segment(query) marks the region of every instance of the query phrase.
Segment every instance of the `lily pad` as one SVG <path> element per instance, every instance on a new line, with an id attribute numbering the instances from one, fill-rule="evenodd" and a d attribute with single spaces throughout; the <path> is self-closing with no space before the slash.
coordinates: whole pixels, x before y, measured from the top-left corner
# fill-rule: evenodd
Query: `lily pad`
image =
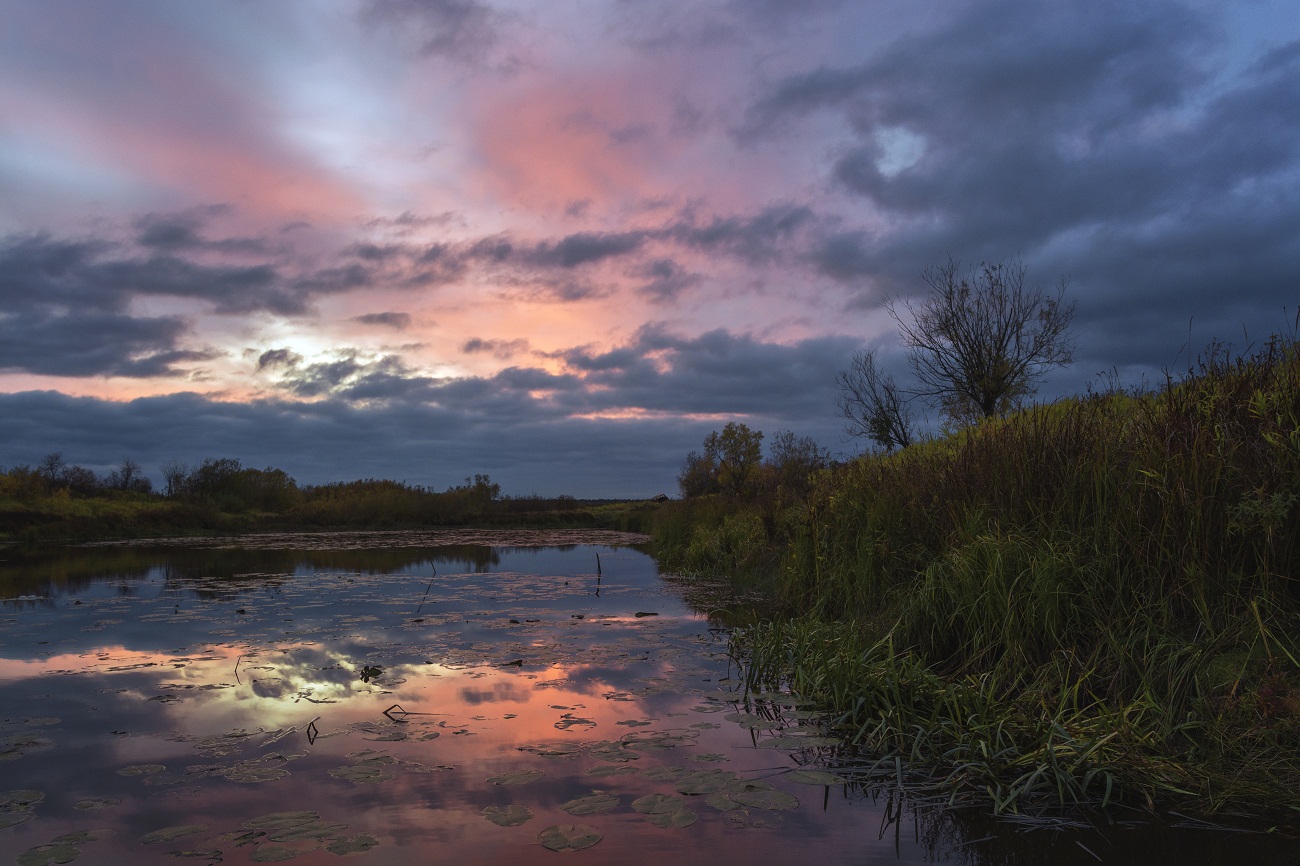
<path id="1" fill-rule="evenodd" d="M 644 777 L 654 781 L 670 781 L 675 782 L 685 778 L 691 775 L 693 771 L 681 766 L 662 766 L 652 768 L 644 772 Z"/>
<path id="2" fill-rule="evenodd" d="M 670 812 L 654 813 L 645 816 L 650 823 L 665 829 L 674 829 L 687 827 L 695 823 L 698 819 L 698 813 L 683 807 Z"/>
<path id="3" fill-rule="evenodd" d="M 542 757 L 562 759 L 575 757 L 583 751 L 580 745 L 573 743 L 545 743 L 518 747 L 522 751 L 526 751 Z"/>
<path id="4" fill-rule="evenodd" d="M 719 753 L 700 753 L 690 756 L 690 760 L 701 762 L 725 762 L 730 760 L 726 755 Z"/>
<path id="5" fill-rule="evenodd" d="M 640 772 L 638 768 L 633 766 L 607 765 L 600 765 L 589 768 L 586 772 L 587 775 L 595 777 L 619 776 L 635 774 Z"/>
<path id="6" fill-rule="evenodd" d="M 164 828 L 145 834 L 140 841 L 145 844 L 164 843 L 208 830 L 211 825 L 207 824 L 194 824 L 190 825 L 180 825 Z"/>
<path id="7" fill-rule="evenodd" d="M 790 810 L 797 809 L 799 804 L 797 798 L 790 794 L 767 785 L 760 787 L 758 783 L 748 782 L 738 789 L 730 789 L 725 793 L 738 804 L 755 808 L 774 810 Z"/>
<path id="8" fill-rule="evenodd" d="M 388 732 L 378 732 L 373 736 L 364 737 L 365 740 L 379 742 L 394 742 L 407 740 L 409 735 L 405 732 L 399 731 L 392 731 Z"/>
<path id="9" fill-rule="evenodd" d="M 116 798 L 107 797 L 105 798 L 88 798 L 77 801 L 74 805 L 75 809 L 86 811 L 108 808 L 119 805 L 121 801 Z"/>
<path id="10" fill-rule="evenodd" d="M 370 834 L 363 833 L 355 835 L 339 837 L 328 844 L 325 850 L 337 855 L 342 855 L 365 852 L 379 845 L 379 840 Z"/>
<path id="11" fill-rule="evenodd" d="M 774 814 L 755 813 L 746 808 L 741 807 L 728 810 L 722 813 L 722 818 L 732 826 L 740 828 L 761 828 L 770 829 L 779 827 L 783 822 L 782 816 Z"/>
<path id="12" fill-rule="evenodd" d="M 221 774 L 229 781 L 243 783 L 256 783 L 274 780 L 289 775 L 288 771 L 280 768 L 268 767 L 261 767 L 235 766 Z"/>
<path id="13" fill-rule="evenodd" d="M 165 771 L 166 767 L 160 764 L 137 764 L 124 767 L 116 771 L 117 775 L 126 776 L 149 776 Z"/>
<path id="14" fill-rule="evenodd" d="M 289 842 L 305 840 L 322 840 L 337 836 L 342 831 L 347 829 L 347 825 L 340 823 L 331 823 L 321 820 L 317 820 L 276 831 L 268 835 L 269 840 L 275 842 Z"/>
<path id="15" fill-rule="evenodd" d="M 523 771 L 516 771 L 487 778 L 488 782 L 498 786 L 505 785 L 519 785 L 531 783 L 543 777 L 545 773 L 539 770 L 527 770 Z"/>
<path id="16" fill-rule="evenodd" d="M 370 762 L 358 764 L 331 769 L 327 772 L 332 776 L 359 784 L 375 784 L 395 778 L 394 774 L 385 772 L 383 767 Z"/>
<path id="17" fill-rule="evenodd" d="M 80 849 L 73 845 L 66 843 L 53 843 L 32 847 L 18 856 L 15 862 L 20 866 L 49 866 L 49 864 L 65 864 L 73 861 L 80 855 Z"/>
<path id="18" fill-rule="evenodd" d="M 25 811 L 44 800 L 45 795 L 42 791 L 27 789 L 20 789 L 0 793 L 0 812 L 19 811 Z"/>
<path id="19" fill-rule="evenodd" d="M 685 807 L 685 803 L 680 797 L 655 793 L 644 796 L 633 801 L 631 805 L 634 810 L 642 814 L 662 814 L 672 812 Z"/>
<path id="20" fill-rule="evenodd" d="M 11 827 L 24 823 L 32 819 L 36 814 L 32 811 L 0 811 L 0 829 Z"/>
<path id="21" fill-rule="evenodd" d="M 561 806 L 565 811 L 576 816 L 582 816 L 606 812 L 615 809 L 619 804 L 620 800 L 618 796 L 606 792 L 596 791 L 589 795 L 568 801 Z"/>
<path id="22" fill-rule="evenodd" d="M 513 804 L 506 806 L 488 806 L 481 813 L 488 821 L 503 827 L 519 826 L 532 818 L 533 814 L 529 808 L 522 805 Z"/>
<path id="23" fill-rule="evenodd" d="M 282 811 L 266 814 L 243 822 L 242 826 L 249 829 L 259 829 L 273 832 L 313 822 L 321 818 L 316 811 Z"/>
<path id="24" fill-rule="evenodd" d="M 218 864 L 224 855 L 222 849 L 187 849 L 185 850 L 178 850 L 169 852 L 169 856 L 175 859 L 187 859 L 208 860 Z"/>
<path id="25" fill-rule="evenodd" d="M 588 752 L 589 756 L 597 760 L 619 762 L 628 762 L 641 759 L 640 755 L 633 751 L 628 749 L 620 742 L 605 744 L 591 748 Z"/>
<path id="26" fill-rule="evenodd" d="M 573 850 L 580 850 L 591 847 L 601 841 L 603 837 L 599 830 L 589 825 L 553 825 L 541 831 L 537 838 L 542 845 L 552 851 Z"/>
<path id="27" fill-rule="evenodd" d="M 704 795 L 725 789 L 735 780 L 736 776 L 735 772 L 720 770 L 702 770 L 693 772 L 678 780 L 676 787 L 677 792 L 686 795 Z"/>

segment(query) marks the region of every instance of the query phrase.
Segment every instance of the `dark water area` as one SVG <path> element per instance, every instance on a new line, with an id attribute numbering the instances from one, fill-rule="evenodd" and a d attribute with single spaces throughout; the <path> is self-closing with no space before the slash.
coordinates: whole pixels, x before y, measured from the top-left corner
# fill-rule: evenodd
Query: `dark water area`
<path id="1" fill-rule="evenodd" d="M 631 536 L 608 533 L 455 533 L 286 535 L 0 552 L 0 862 L 118 864 L 294 862 L 300 864 L 717 863 L 1202 864 L 1300 863 L 1300 845 L 1280 836 L 1154 823 L 1139 813 L 1119 812 L 1046 824 L 947 810 L 861 773 L 862 764 L 815 712 L 786 694 L 745 694 L 723 623 L 692 607 Z"/>

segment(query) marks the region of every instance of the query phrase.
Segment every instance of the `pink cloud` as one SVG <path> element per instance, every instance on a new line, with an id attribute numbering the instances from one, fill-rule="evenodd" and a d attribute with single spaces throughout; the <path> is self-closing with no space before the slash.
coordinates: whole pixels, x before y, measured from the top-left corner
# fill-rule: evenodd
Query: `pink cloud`
<path id="1" fill-rule="evenodd" d="M 601 78 L 587 77 L 527 81 L 503 98 L 480 101 L 470 122 L 479 164 L 478 183 L 483 191 L 499 200 L 527 209 L 558 211 L 573 203 L 588 201 L 618 205 L 661 194 L 667 185 L 662 174 L 677 152 L 677 144 L 662 132 L 671 109 L 670 100 L 654 87 L 615 73 Z"/>

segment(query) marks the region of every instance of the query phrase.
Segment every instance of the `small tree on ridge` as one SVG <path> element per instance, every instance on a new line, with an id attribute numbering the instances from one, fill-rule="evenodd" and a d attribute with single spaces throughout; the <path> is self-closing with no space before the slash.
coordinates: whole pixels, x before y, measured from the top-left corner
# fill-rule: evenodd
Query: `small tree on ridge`
<path id="1" fill-rule="evenodd" d="M 909 349 L 908 359 L 919 384 L 916 394 L 934 398 L 948 418 L 960 424 L 1002 415 L 1022 405 L 1049 369 L 1072 361 L 1072 341 L 1068 332 L 1076 308 L 1063 300 L 1067 281 L 1062 277 L 1053 294 L 1025 285 L 1026 266 L 1018 259 L 979 266 L 962 275 L 959 262 L 950 257 L 945 264 L 927 267 L 922 276 L 933 291 L 918 307 L 903 301 L 904 316 L 895 303 L 888 310 L 899 326 L 903 344 Z"/>

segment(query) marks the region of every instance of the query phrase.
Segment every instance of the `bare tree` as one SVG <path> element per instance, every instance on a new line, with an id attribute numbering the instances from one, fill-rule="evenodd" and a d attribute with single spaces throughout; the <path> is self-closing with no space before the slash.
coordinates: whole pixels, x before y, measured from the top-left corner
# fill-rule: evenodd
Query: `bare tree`
<path id="1" fill-rule="evenodd" d="M 908 447 L 915 439 L 913 418 L 909 404 L 910 397 L 897 386 L 892 377 L 880 371 L 876 366 L 874 350 L 862 350 L 854 355 L 849 369 L 836 376 L 840 394 L 837 402 L 840 415 L 846 420 L 845 429 L 849 436 L 867 438 L 887 451 Z"/>
<path id="2" fill-rule="evenodd" d="M 917 307 L 903 301 L 904 316 L 895 303 L 888 310 L 898 324 L 904 345 L 909 348 L 909 361 L 919 383 L 916 394 L 935 398 L 948 418 L 961 424 L 1005 414 L 1023 404 L 1049 369 L 1071 362 L 1073 349 L 1068 329 L 1075 313 L 1074 304 L 1063 301 L 1067 283 L 1063 277 L 1052 294 L 1025 285 L 1026 266 L 1018 259 L 991 264 L 985 263 L 963 274 L 957 261 L 951 258 L 944 264 L 927 268 L 922 276 L 933 292 Z"/>
<path id="3" fill-rule="evenodd" d="M 141 465 L 130 458 L 124 458 L 118 469 L 111 472 L 107 480 L 107 486 L 121 490 L 147 493 L 152 490 L 152 483 L 148 477 L 144 475 Z"/>
<path id="4" fill-rule="evenodd" d="M 187 465 L 175 459 L 171 459 L 164 463 L 161 468 L 165 486 L 165 495 L 169 498 L 175 498 L 181 495 L 186 489 L 186 482 L 191 470 Z"/>
<path id="5" fill-rule="evenodd" d="M 61 451 L 56 451 L 48 454 L 42 459 L 39 465 L 39 471 L 46 479 L 50 485 L 56 485 L 62 482 L 67 466 Z"/>

